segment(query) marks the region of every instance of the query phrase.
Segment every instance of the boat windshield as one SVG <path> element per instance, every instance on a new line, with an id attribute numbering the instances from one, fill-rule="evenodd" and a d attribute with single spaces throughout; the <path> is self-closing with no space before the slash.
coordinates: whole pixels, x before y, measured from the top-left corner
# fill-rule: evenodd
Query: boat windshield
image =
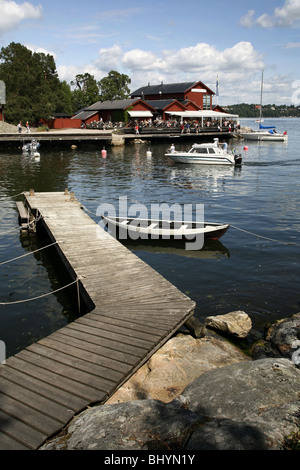
<path id="1" fill-rule="evenodd" d="M 192 153 L 196 153 L 207 154 L 208 150 L 207 148 L 193 148 L 192 151 Z"/>

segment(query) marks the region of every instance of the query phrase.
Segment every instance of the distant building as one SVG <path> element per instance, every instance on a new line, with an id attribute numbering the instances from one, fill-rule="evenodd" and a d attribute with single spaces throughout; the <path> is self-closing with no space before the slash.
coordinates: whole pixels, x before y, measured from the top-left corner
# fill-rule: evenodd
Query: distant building
<path id="1" fill-rule="evenodd" d="M 168 84 L 162 83 L 158 85 L 149 85 L 142 87 L 131 93 L 131 97 L 135 98 L 139 97 L 143 100 L 149 101 L 150 100 L 164 100 L 171 99 L 186 103 L 190 102 L 196 105 L 201 110 L 212 110 L 212 98 L 215 93 L 202 82 L 198 81 L 199 82 L 188 82 Z"/>
<path id="2" fill-rule="evenodd" d="M 108 101 L 99 101 L 77 112 L 71 119 L 71 121 L 81 122 L 81 127 L 90 125 L 108 122 L 114 123 L 121 122 L 126 124 L 134 121 L 157 120 L 161 120 L 166 121 L 170 119 L 200 119 L 202 127 L 205 118 L 218 119 L 222 121 L 223 115 L 227 117 L 235 117 L 232 115 L 227 114 L 225 110 L 218 105 L 213 107 L 212 100 L 215 93 L 201 81 L 197 82 L 188 82 L 168 84 L 151 85 L 149 84 L 134 91 L 128 99 Z"/>
<path id="3" fill-rule="evenodd" d="M 141 118 L 145 118 L 153 116 L 153 112 L 156 110 L 150 105 L 146 103 L 139 99 L 128 99 L 109 101 L 99 101 L 90 106 L 85 108 L 85 112 L 95 112 L 94 120 L 99 120 L 101 119 L 105 122 L 126 122 L 127 119 L 132 117 Z"/>

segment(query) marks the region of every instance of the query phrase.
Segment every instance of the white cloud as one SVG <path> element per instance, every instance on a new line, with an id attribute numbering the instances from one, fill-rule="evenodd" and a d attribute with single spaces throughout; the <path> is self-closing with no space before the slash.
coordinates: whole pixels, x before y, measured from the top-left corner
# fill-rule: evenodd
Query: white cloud
<path id="1" fill-rule="evenodd" d="M 48 55 L 48 54 L 54 57 L 55 60 L 57 60 L 57 56 L 54 52 L 47 50 L 44 48 L 31 44 L 25 44 L 25 47 L 30 50 L 34 53 L 42 53 L 46 55 Z"/>
<path id="2" fill-rule="evenodd" d="M 280 7 L 276 7 L 272 15 L 267 14 L 269 13 L 264 13 L 256 19 L 254 18 L 255 10 L 249 10 L 247 14 L 240 19 L 240 24 L 245 27 L 250 27 L 256 25 L 265 28 L 280 27 L 284 27 L 299 26 L 300 16 L 300 0 L 285 0 L 284 6 Z"/>
<path id="3" fill-rule="evenodd" d="M 289 49 L 295 48 L 299 48 L 300 46 L 300 42 L 291 42 L 287 43 L 285 47 Z"/>
<path id="4" fill-rule="evenodd" d="M 118 68 L 123 54 L 121 47 L 119 45 L 115 45 L 109 48 L 104 48 L 100 49 L 99 54 L 99 59 L 97 63 L 102 70 L 108 70 L 106 71 L 114 70 Z"/>
<path id="5" fill-rule="evenodd" d="M 11 0 L 0 0 L 0 9 L 1 13 L 0 18 L 0 34 L 1 34 L 10 30 L 17 26 L 18 24 L 24 20 L 31 19 L 40 19 L 42 16 L 42 5 L 35 6 L 28 2 L 26 2 L 19 4 Z"/>
<path id="6" fill-rule="evenodd" d="M 250 42 L 239 42 L 232 47 L 224 50 L 218 50 L 213 46 L 206 43 L 200 43 L 190 47 L 172 51 L 163 51 L 160 56 L 156 55 L 152 52 L 144 51 L 140 49 L 135 49 L 125 53 L 122 60 L 123 66 L 128 69 L 131 74 L 140 71 L 150 71 L 162 74 L 172 75 L 183 73 L 186 75 L 215 73 L 218 70 L 228 71 L 237 70 L 243 73 L 250 70 L 257 70 L 263 67 L 262 57 L 254 49 Z"/>
<path id="7" fill-rule="evenodd" d="M 280 26 L 290 26 L 294 24 L 296 22 L 300 20 L 300 0 L 286 0 L 284 6 L 281 8 L 277 7 L 275 10 L 274 17 L 275 22 Z"/>
<path id="8" fill-rule="evenodd" d="M 249 10 L 247 14 L 243 16 L 240 20 L 240 24 L 243 26 L 248 28 L 252 26 L 253 24 L 253 19 L 255 12 L 255 10 Z"/>
<path id="9" fill-rule="evenodd" d="M 166 68 L 166 64 L 164 60 L 160 58 L 156 57 L 154 53 L 141 50 L 142 49 L 135 49 L 125 53 L 122 59 L 122 63 L 124 67 L 130 70 L 135 71 L 145 70 L 143 71 L 152 70 L 162 70 Z"/>
<path id="10" fill-rule="evenodd" d="M 90 65 L 84 66 L 68 66 L 62 65 L 57 67 L 60 79 L 69 82 L 74 79 L 77 74 L 89 73 L 99 80 L 106 76 L 111 69 L 128 75 L 132 81 L 130 87 L 131 92 L 147 84 L 171 83 L 189 81 L 202 81 L 215 92 L 216 79 L 219 75 L 220 95 L 220 104 L 229 104 L 241 102 L 254 103 L 259 103 L 260 97 L 260 89 L 261 69 L 265 67 L 262 56 L 258 53 L 250 42 L 241 41 L 226 49 L 219 49 L 212 45 L 205 43 L 200 43 L 190 47 L 177 50 L 166 50 L 156 53 L 139 49 L 134 49 L 124 52 L 118 44 L 108 48 L 99 49 L 99 59 Z M 290 88 L 292 97 L 291 78 L 285 75 L 278 76 L 266 73 L 264 87 L 264 103 L 280 103 L 280 97 L 285 96 Z"/>
<path id="11" fill-rule="evenodd" d="M 107 73 L 101 70 L 99 70 L 99 68 L 94 65 L 77 66 L 71 65 L 68 66 L 62 65 L 58 66 L 57 65 L 57 70 L 59 78 L 61 81 L 65 81 L 69 83 L 75 79 L 76 75 L 81 74 L 88 73 L 94 76 L 97 81 L 101 80 L 103 77 L 107 75 Z"/>

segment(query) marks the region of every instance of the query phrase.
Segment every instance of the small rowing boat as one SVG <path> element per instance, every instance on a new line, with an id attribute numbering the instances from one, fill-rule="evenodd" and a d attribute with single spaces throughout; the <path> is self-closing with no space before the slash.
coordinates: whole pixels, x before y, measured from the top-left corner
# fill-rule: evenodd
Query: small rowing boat
<path id="1" fill-rule="evenodd" d="M 120 238 L 125 239 L 129 236 L 134 239 L 141 238 L 166 239 L 191 240 L 196 237 L 203 235 L 204 240 L 217 240 L 225 234 L 230 225 L 228 224 L 197 222 L 192 221 L 166 220 L 159 220 L 124 217 L 112 217 L 102 215 L 102 218 L 110 231 L 114 232 L 118 229 Z"/>

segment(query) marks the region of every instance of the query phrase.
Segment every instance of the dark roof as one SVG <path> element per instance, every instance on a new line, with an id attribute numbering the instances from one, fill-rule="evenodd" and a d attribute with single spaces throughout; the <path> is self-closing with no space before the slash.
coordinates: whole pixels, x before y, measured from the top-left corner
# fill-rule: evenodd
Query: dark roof
<path id="1" fill-rule="evenodd" d="M 72 115 L 65 113 L 54 113 L 52 116 L 52 118 L 71 118 Z"/>
<path id="2" fill-rule="evenodd" d="M 137 101 L 136 97 L 135 99 L 113 100 L 115 101 L 102 101 L 104 102 L 99 101 L 90 106 L 85 109 L 87 111 L 91 111 L 112 110 L 123 110 L 132 105 Z"/>
<path id="3" fill-rule="evenodd" d="M 166 84 L 162 83 L 158 85 L 150 85 L 143 87 L 142 87 L 131 93 L 131 96 L 142 96 L 142 94 L 147 95 L 156 95 L 160 93 L 164 94 L 177 93 L 183 93 L 185 92 L 198 83 L 199 82 L 182 82 L 184 83 L 180 83 Z"/>
<path id="4" fill-rule="evenodd" d="M 164 109 L 171 104 L 178 101 L 175 99 L 169 99 L 165 100 L 145 100 L 144 102 L 151 106 L 157 110 L 162 110 Z"/>
<path id="5" fill-rule="evenodd" d="M 85 120 L 91 117 L 96 114 L 97 114 L 97 111 L 87 111 L 83 110 L 72 117 L 72 119 L 80 119 L 84 121 Z"/>

